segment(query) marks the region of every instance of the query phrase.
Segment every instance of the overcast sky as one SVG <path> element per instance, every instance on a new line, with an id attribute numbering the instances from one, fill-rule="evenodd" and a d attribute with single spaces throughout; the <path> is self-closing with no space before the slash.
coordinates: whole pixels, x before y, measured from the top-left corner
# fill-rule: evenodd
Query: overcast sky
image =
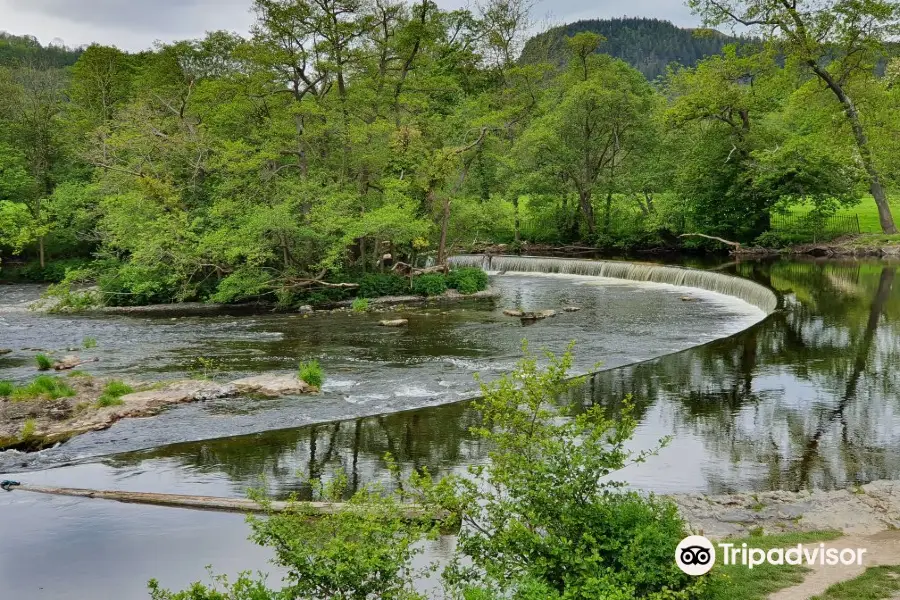
<path id="1" fill-rule="evenodd" d="M 249 9 L 252 0 L 0 0 L 0 30 L 20 35 L 34 35 L 44 44 L 59 39 L 71 47 L 95 42 L 128 50 L 138 50 L 150 47 L 157 40 L 167 42 L 181 39 L 202 37 L 206 31 L 223 29 L 246 34 L 252 19 Z M 534 17 L 537 21 L 568 22 L 580 19 L 631 16 L 655 17 L 670 20 L 681 26 L 697 25 L 697 20 L 680 0 L 542 0 L 535 6 Z M 456 8 L 466 5 L 467 0 L 436 0 L 442 8 Z"/>

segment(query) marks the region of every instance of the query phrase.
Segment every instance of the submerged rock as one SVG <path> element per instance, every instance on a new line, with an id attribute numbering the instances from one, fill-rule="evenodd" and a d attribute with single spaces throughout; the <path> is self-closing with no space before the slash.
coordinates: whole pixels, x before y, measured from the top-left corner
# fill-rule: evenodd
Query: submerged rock
<path id="1" fill-rule="evenodd" d="M 255 394 L 271 397 L 298 394 L 305 394 L 319 391 L 315 387 L 308 384 L 294 375 L 260 375 L 234 381 L 230 384 L 238 393 Z"/>
<path id="2" fill-rule="evenodd" d="M 525 315 L 524 311 L 511 309 L 507 309 L 503 311 L 504 315 L 512 317 L 522 317 Z"/>
<path id="3" fill-rule="evenodd" d="M 577 312 L 583 309 L 581 307 L 573 306 L 567 306 L 563 308 L 564 312 Z"/>
<path id="4" fill-rule="evenodd" d="M 408 319 L 396 319 L 394 320 L 383 320 L 379 322 L 380 325 L 386 327 L 400 327 L 407 326 L 409 322 Z"/>
<path id="5" fill-rule="evenodd" d="M 0 356 L 11 354 L 13 351 L 10 349 L 6 349 L 0 348 Z"/>

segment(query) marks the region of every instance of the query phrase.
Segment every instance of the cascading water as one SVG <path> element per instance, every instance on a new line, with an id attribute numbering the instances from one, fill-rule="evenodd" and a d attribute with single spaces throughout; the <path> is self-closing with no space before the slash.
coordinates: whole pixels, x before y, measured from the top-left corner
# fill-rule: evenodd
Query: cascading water
<path id="1" fill-rule="evenodd" d="M 449 259 L 450 264 L 461 267 L 480 267 L 486 271 L 501 272 L 534 272 L 603 277 L 636 281 L 644 281 L 698 288 L 736 297 L 758 307 L 768 315 L 777 308 L 778 301 L 774 292 L 763 286 L 749 280 L 721 273 L 678 267 L 615 261 L 602 261 L 545 257 L 479 255 L 456 255 Z"/>

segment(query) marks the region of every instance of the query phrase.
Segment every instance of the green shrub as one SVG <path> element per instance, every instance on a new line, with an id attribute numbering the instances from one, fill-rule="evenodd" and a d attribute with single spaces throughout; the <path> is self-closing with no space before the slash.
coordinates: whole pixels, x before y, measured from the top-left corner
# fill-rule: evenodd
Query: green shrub
<path id="1" fill-rule="evenodd" d="M 134 392 L 133 388 L 124 382 L 117 380 L 112 380 L 107 383 L 104 388 L 104 394 L 115 397 L 120 397 Z"/>
<path id="2" fill-rule="evenodd" d="M 91 374 L 84 371 L 78 370 L 74 370 L 69 372 L 68 377 L 71 378 L 75 378 L 92 379 L 93 377 Z"/>
<path id="3" fill-rule="evenodd" d="M 527 352 L 513 373 L 482 387 L 482 399 L 475 403 L 485 424 L 473 431 L 492 448 L 490 463 L 471 471 L 471 477 L 457 477 L 450 505 L 463 506 L 457 561 L 447 574 L 448 582 L 459 589 L 475 586 L 500 591 L 499 598 L 606 598 L 687 599 L 704 581 L 683 574 L 672 559 L 676 548 L 687 532 L 675 506 L 667 500 L 622 490 L 622 484 L 607 477 L 635 462 L 642 462 L 656 451 L 636 452 L 628 449 L 637 424 L 629 400 L 618 414 L 609 416 L 601 406 L 586 408 L 558 404 L 584 378 L 568 379 L 572 358 L 571 351 L 560 357 L 548 356 L 550 365 L 544 368 Z"/>
<path id="4" fill-rule="evenodd" d="M 18 438 L 22 441 L 27 441 L 31 439 L 34 435 L 36 430 L 36 421 L 32 418 L 28 418 L 25 422 Z"/>
<path id="5" fill-rule="evenodd" d="M 35 282 L 58 283 L 64 280 L 68 272 L 82 269 L 91 262 L 87 259 L 73 258 L 71 259 L 64 259 L 47 262 L 45 267 L 41 267 L 39 261 L 31 262 L 24 266 L 11 272 L 11 277 L 15 279 Z"/>
<path id="6" fill-rule="evenodd" d="M 107 393 L 102 394 L 96 402 L 96 406 L 100 408 L 116 406 L 119 406 L 125 403 L 120 396 L 111 395 Z"/>
<path id="7" fill-rule="evenodd" d="M 369 300 L 366 298 L 357 298 L 353 300 L 352 307 L 352 311 L 363 313 L 368 311 L 369 307 Z"/>
<path id="8" fill-rule="evenodd" d="M 15 387 L 11 381 L 5 380 L 0 380 L 0 397 L 8 397 L 12 395 Z"/>
<path id="9" fill-rule="evenodd" d="M 24 401 L 38 399 L 48 399 L 53 400 L 65 397 L 71 397 L 76 395 L 76 391 L 60 379 L 46 375 L 43 375 L 38 377 L 27 386 L 15 388 L 11 395 L 12 401 Z"/>
<path id="10" fill-rule="evenodd" d="M 438 273 L 421 275 L 413 279 L 412 290 L 415 295 L 431 296 L 437 296 L 442 294 L 448 289 L 447 278 L 442 274 Z"/>
<path id="11" fill-rule="evenodd" d="M 35 357 L 35 361 L 37 365 L 38 370 L 43 371 L 50 370 L 53 366 L 53 361 L 49 357 L 44 354 L 37 354 Z"/>
<path id="12" fill-rule="evenodd" d="M 448 287 L 456 289 L 462 294 L 473 294 L 487 288 L 488 284 L 488 276 L 482 269 L 467 267 L 451 270 L 447 278 L 447 283 Z"/>
<path id="13" fill-rule="evenodd" d="M 97 340 L 92 337 L 85 337 L 83 341 L 83 347 L 86 349 L 92 349 L 97 347 Z"/>
<path id="14" fill-rule="evenodd" d="M 409 293 L 409 282 L 405 277 L 392 273 L 390 274 L 367 274 L 359 280 L 358 296 L 362 298 L 373 298 L 385 296 L 403 295 Z"/>
<path id="15" fill-rule="evenodd" d="M 317 360 L 300 363 L 298 375 L 300 379 L 308 384 L 317 388 L 321 388 L 324 378 L 323 372 L 320 365 Z"/>

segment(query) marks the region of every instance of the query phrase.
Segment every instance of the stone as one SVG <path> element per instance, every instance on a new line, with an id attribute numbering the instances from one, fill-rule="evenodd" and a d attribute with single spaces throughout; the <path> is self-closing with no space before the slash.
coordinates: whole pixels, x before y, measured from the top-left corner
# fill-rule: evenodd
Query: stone
<path id="1" fill-rule="evenodd" d="M 10 349 L 6 349 L 0 348 L 0 356 L 11 354 L 13 351 Z"/>
<path id="2" fill-rule="evenodd" d="M 99 361 L 99 358 L 83 359 L 73 355 L 67 355 L 55 363 L 54 369 L 58 371 L 74 369 L 76 367 L 86 363 L 95 362 Z"/>
<path id="3" fill-rule="evenodd" d="M 550 309 L 540 311 L 524 313 L 520 318 L 524 321 L 531 321 L 540 320 L 556 316 L 557 312 L 551 309 Z"/>
<path id="4" fill-rule="evenodd" d="M 402 327 L 408 325 L 408 319 L 397 319 L 393 320 L 383 320 L 379 322 L 380 326 L 389 327 Z"/>
<path id="5" fill-rule="evenodd" d="M 684 302 L 695 302 L 698 300 L 695 298 L 690 297 L 686 296 L 684 296 L 679 299 Z"/>
<path id="6" fill-rule="evenodd" d="M 567 306 L 562 309 L 566 312 L 577 312 L 583 309 L 581 307 L 573 306 Z"/>
<path id="7" fill-rule="evenodd" d="M 310 305 L 303 305 L 298 308 L 298 312 L 302 314 L 305 313 L 310 313 L 314 311 L 313 307 Z"/>
<path id="8" fill-rule="evenodd" d="M 269 374 L 250 377 L 234 381 L 230 384 L 238 393 L 263 395 L 269 397 L 276 397 L 285 395 L 306 394 L 318 391 L 315 387 L 306 383 L 293 374 L 287 375 L 275 375 Z"/>
<path id="9" fill-rule="evenodd" d="M 521 317 L 525 315 L 524 311 L 512 309 L 507 309 L 503 311 L 504 315 L 512 317 Z"/>
<path id="10" fill-rule="evenodd" d="M 130 413 L 138 413 L 152 410 L 175 404 L 229 397 L 235 395 L 235 388 L 208 381 L 194 380 L 186 380 L 165 384 L 155 389 L 147 390 L 122 396 L 123 405 L 128 408 Z"/>

